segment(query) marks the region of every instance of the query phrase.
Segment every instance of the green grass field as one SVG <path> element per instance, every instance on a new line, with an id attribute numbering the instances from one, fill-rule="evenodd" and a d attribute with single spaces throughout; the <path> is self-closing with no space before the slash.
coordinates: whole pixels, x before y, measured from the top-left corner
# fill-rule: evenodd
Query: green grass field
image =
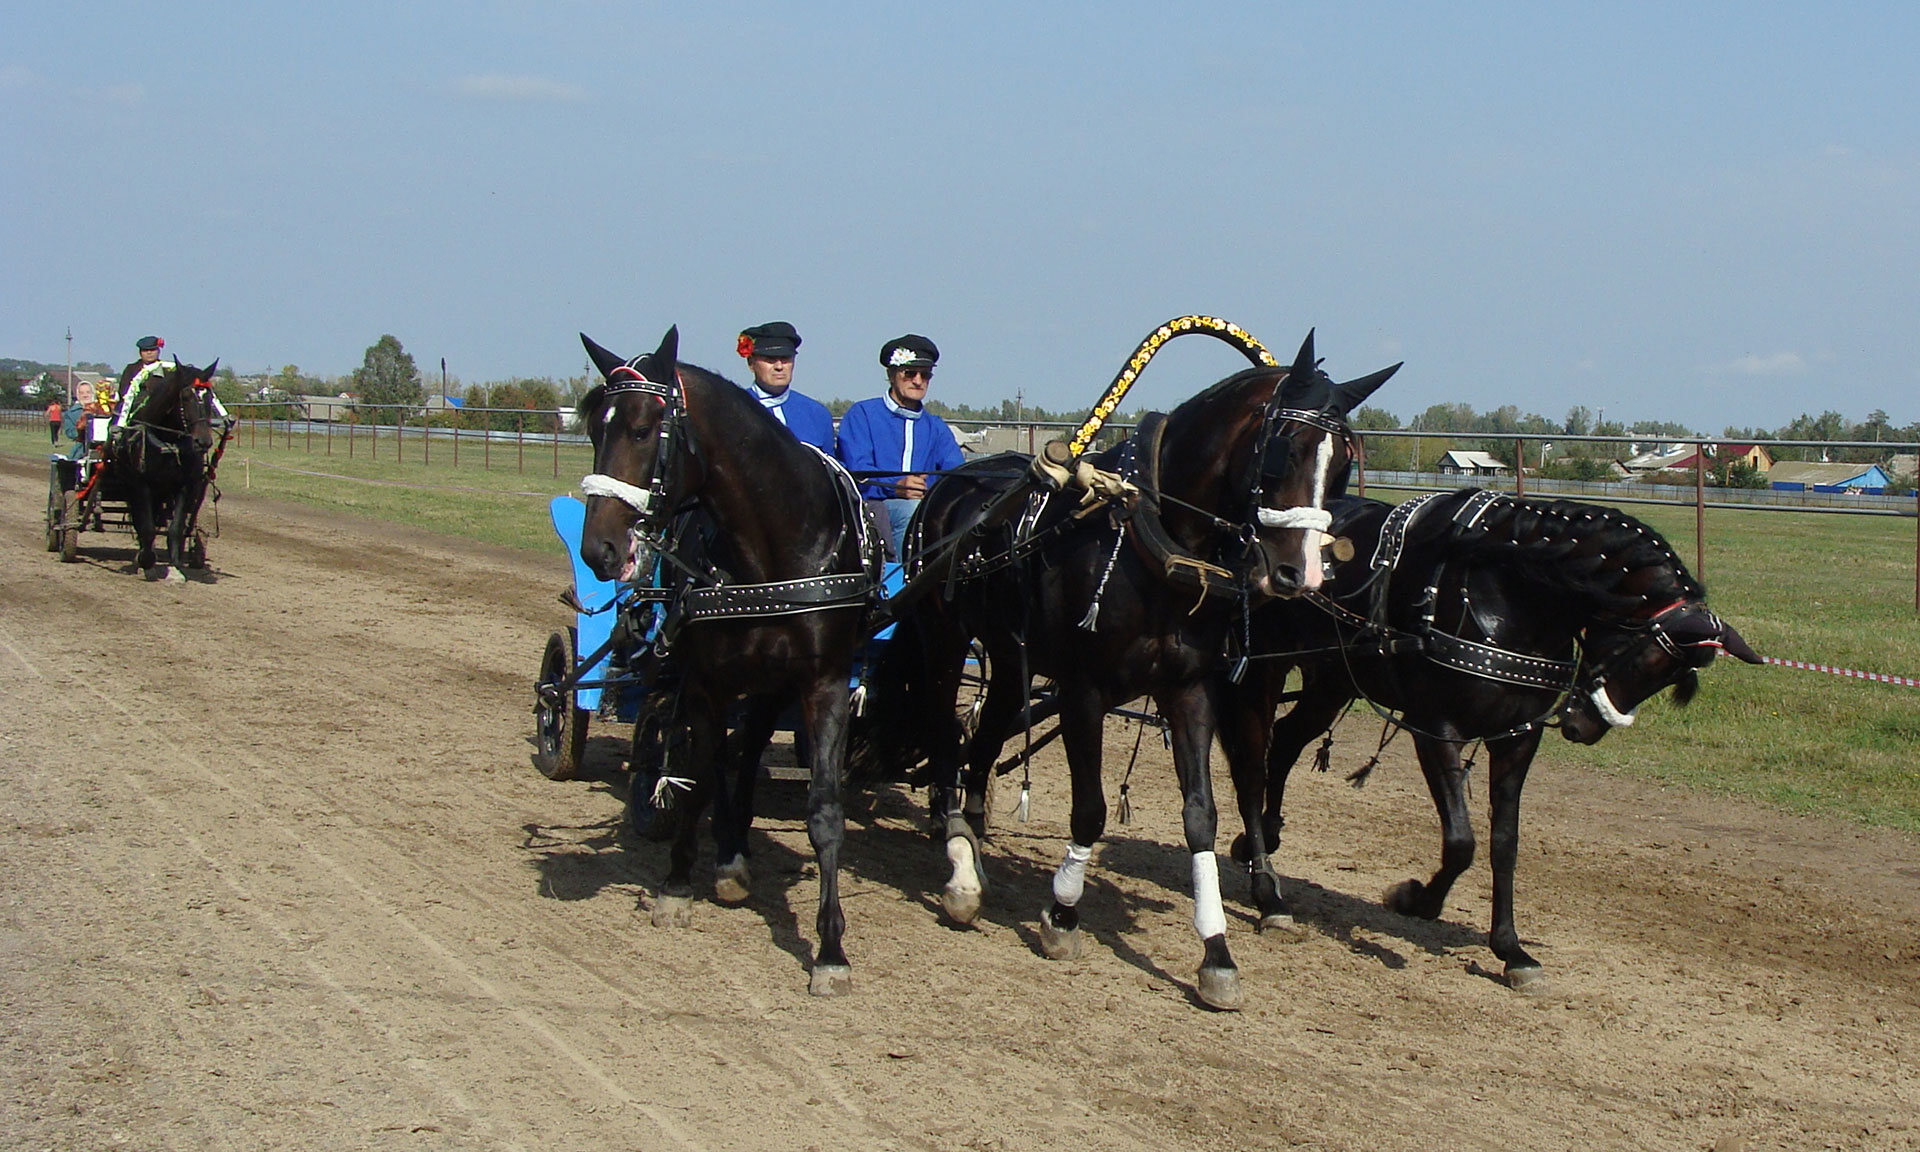
<path id="1" fill-rule="evenodd" d="M 1657 699 L 1643 707 L 1639 724 L 1584 749 L 1549 735 L 1541 756 L 1543 770 L 1618 770 L 1694 788 L 1746 796 L 1799 812 L 1830 814 L 1920 832 L 1920 690 L 1773 666 L 1748 666 L 1724 657 L 1703 674 L 1700 696 L 1684 710 Z M 1710 603 L 1763 654 L 1882 673 L 1920 677 L 1920 620 L 1914 604 L 1915 520 L 1904 518 L 1722 510 L 1708 512 L 1706 580 Z M 477 442 L 463 442 L 457 469 L 450 446 L 437 441 L 424 465 L 418 439 L 409 440 L 399 461 L 390 436 L 374 447 L 361 435 L 350 458 L 338 437 L 329 456 L 318 439 L 312 448 L 243 431 L 229 449 L 219 475 L 227 515 L 242 514 L 248 496 L 306 503 L 525 549 L 557 553 L 545 509 L 550 496 L 575 489 L 589 462 L 584 449 L 561 449 L 556 478 L 552 445 L 528 443 L 522 469 L 515 445 L 495 443 L 485 470 Z M 1690 565 L 1695 555 L 1693 509 L 1631 506 L 1624 509 L 1661 531 Z M 44 458 L 44 429 L 37 422 L 29 428 L 0 428 L 0 452 L 17 457 Z M 1361 716 L 1347 724 L 1342 746 L 1350 746 Z"/>

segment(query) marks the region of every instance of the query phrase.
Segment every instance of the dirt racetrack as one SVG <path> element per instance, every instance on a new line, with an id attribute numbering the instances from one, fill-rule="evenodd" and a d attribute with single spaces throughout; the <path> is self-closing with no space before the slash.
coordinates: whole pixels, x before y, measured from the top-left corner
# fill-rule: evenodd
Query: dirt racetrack
<path id="1" fill-rule="evenodd" d="M 644 909 L 664 853 L 614 844 L 619 805 L 609 780 L 550 783 L 529 767 L 530 684 L 546 634 L 562 622 L 560 557 L 514 553 L 229 494 L 209 580 L 165 585 L 131 576 L 129 538 L 87 535 L 81 564 L 63 565 L 42 549 L 43 468 L 0 460 L 0 894 L 0 1146 L 9 1149 L 1064 1149 L 1920 1149 L 1920 849 L 1907 837 L 1774 813 L 1613 777 L 1540 769 L 1528 792 L 1518 899 L 1521 932 L 1552 978 L 1543 995 L 1508 991 L 1485 944 L 1489 881 L 1483 857 L 1432 924 L 1385 913 L 1379 894 L 1435 863 L 1437 825 L 1402 741 L 1363 792 L 1333 774 L 1296 776 L 1285 860 L 1308 939 L 1285 945 L 1253 932 L 1241 877 L 1228 874 L 1229 934 L 1249 995 L 1239 1014 L 1205 1012 L 1189 991 L 1198 960 L 1171 767 L 1153 740 L 1134 779 L 1135 817 L 1098 851 L 1083 908 L 1093 938 L 1086 959 L 1057 965 L 1037 954 L 1033 924 L 1065 837 L 1064 768 L 1045 759 L 1027 825 L 1000 793 L 984 928 L 956 931 L 935 915 L 944 857 L 917 829 L 918 795 L 883 793 L 850 826 L 845 890 L 855 994 L 827 1001 L 806 995 L 815 886 L 796 794 L 772 792 L 756 843 L 755 900 L 740 909 L 702 903 L 692 930 L 652 929 Z M 1352 722 L 1335 763 L 1356 763 L 1374 730 Z M 600 728 L 594 755 L 617 766 L 617 732 Z M 1116 777 L 1133 739 L 1116 724 Z"/>

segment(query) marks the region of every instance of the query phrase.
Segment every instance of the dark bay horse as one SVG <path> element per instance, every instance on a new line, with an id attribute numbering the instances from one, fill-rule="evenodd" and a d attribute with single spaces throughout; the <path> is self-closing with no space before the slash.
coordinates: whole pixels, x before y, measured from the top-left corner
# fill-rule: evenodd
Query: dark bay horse
<path id="1" fill-rule="evenodd" d="M 1522 946 L 1512 916 L 1521 788 L 1546 727 L 1556 724 L 1567 739 L 1587 745 L 1631 721 L 1638 704 L 1671 686 L 1680 705 L 1696 694 L 1697 672 L 1723 650 L 1750 664 L 1762 662 L 1741 636 L 1705 607 L 1705 591 L 1657 532 L 1630 516 L 1602 506 L 1467 491 L 1412 499 L 1398 508 L 1370 500 L 1337 500 L 1332 532 L 1338 539 L 1326 582 L 1313 597 L 1261 607 L 1253 620 L 1256 674 L 1229 688 L 1231 718 L 1221 732 L 1233 758 L 1266 762 L 1266 781 L 1236 782 L 1243 814 L 1254 831 L 1235 854 L 1250 865 L 1254 901 L 1263 927 L 1293 928 L 1269 855 L 1279 850 L 1285 783 L 1300 753 L 1360 696 L 1393 713 L 1411 737 L 1442 825 L 1441 862 L 1429 881 L 1404 881 L 1385 896 L 1394 911 L 1431 920 L 1439 916 L 1450 887 L 1475 857 L 1461 752 L 1475 740 L 1486 742 L 1494 898 L 1490 944 L 1512 988 L 1541 987 L 1544 970 Z M 1304 684 L 1290 712 L 1272 720 L 1290 668 L 1299 668 Z"/>
<path id="2" fill-rule="evenodd" d="M 1039 923 L 1043 953 L 1069 959 L 1085 946 L 1077 912 L 1091 851 L 1103 834 L 1108 812 L 1101 777 L 1102 725 L 1110 708 L 1150 694 L 1170 723 L 1193 876 L 1195 926 L 1204 947 L 1197 994 L 1210 1007 L 1236 1009 L 1243 998 L 1226 939 L 1214 850 L 1216 822 L 1209 761 L 1218 708 L 1217 667 L 1251 600 L 1296 595 L 1318 585 L 1324 500 L 1343 483 L 1352 458 L 1345 415 L 1399 367 L 1338 385 L 1318 369 L 1310 334 L 1293 365 L 1251 368 L 1215 384 L 1092 461 L 1136 486 L 1137 500 L 1082 516 L 1070 495 L 1055 494 L 1009 529 L 990 532 L 957 564 L 948 595 L 928 596 L 907 613 L 871 679 L 869 714 L 904 725 L 904 734 L 874 737 L 881 756 L 925 750 L 939 820 L 945 792 L 965 799 L 944 817 L 947 851 L 955 869 L 941 900 L 949 916 L 965 924 L 977 916 L 986 880 L 979 849 L 989 771 L 1019 717 L 1032 674 L 1053 678 L 1072 783 L 1071 840 Z M 909 530 L 918 557 L 962 536 L 1018 471 L 989 459 L 948 474 L 929 493 Z M 991 684 L 972 739 L 967 746 L 953 708 L 970 640 L 986 648 Z"/>
<path id="3" fill-rule="evenodd" d="M 154 372 L 134 400 L 123 429 L 112 439 L 107 493 L 126 500 L 138 543 L 136 567 L 146 572 L 164 560 L 165 578 L 176 581 L 187 564 L 187 535 L 207 491 L 206 459 L 215 442 L 210 394 L 218 360 L 204 369 L 182 364 L 176 359 L 171 367 Z M 154 544 L 164 525 L 166 546 L 164 558 L 156 554 Z"/>
<path id="4" fill-rule="evenodd" d="M 629 581 L 649 574 L 657 556 L 679 570 L 669 582 L 684 585 L 655 648 L 678 662 L 686 763 L 667 766 L 689 789 L 670 852 L 669 870 L 651 916 L 657 926 L 684 924 L 690 917 L 698 813 L 711 799 L 718 866 L 715 897 L 733 904 L 749 897 L 748 838 L 758 761 L 783 708 L 798 698 L 811 748 L 808 831 L 819 867 L 818 937 L 810 988 L 817 995 L 839 995 L 852 987 L 837 882 L 844 821 L 841 780 L 850 704 L 849 677 L 876 582 L 878 557 L 850 477 L 818 451 L 798 441 L 744 389 L 706 370 L 678 362 L 676 328 L 649 354 L 625 360 L 581 335 L 588 352 L 605 378 L 579 406 L 594 448 L 594 473 L 581 484 L 588 497 L 580 555 L 604 579 Z M 702 509 L 713 527 L 703 555 L 687 549 L 685 510 Z M 745 707 L 728 742 L 728 708 L 744 697 Z"/>

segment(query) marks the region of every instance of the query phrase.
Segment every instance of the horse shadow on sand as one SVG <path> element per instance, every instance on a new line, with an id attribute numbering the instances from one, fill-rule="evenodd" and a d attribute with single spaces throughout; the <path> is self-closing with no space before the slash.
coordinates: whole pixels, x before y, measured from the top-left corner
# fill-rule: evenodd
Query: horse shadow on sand
<path id="1" fill-rule="evenodd" d="M 630 893 L 644 911 L 668 868 L 668 844 L 623 834 L 620 812 L 631 779 L 624 769 L 625 739 L 592 736 L 579 782 L 606 796 L 614 815 L 582 825 L 524 824 L 522 848 L 530 854 L 540 897 L 566 901 L 590 899 L 608 890 Z M 1186 912 L 1191 906 L 1189 859 L 1182 846 L 1110 830 L 1087 877 L 1081 923 L 1093 941 L 1149 978 L 1185 989 L 1191 982 L 1186 947 L 1161 945 L 1159 957 L 1146 950 L 1145 921 Z M 848 878 L 884 887 L 956 932 L 974 929 L 945 920 L 939 896 L 950 872 L 942 846 L 927 835 L 923 795 L 893 786 L 874 791 L 852 790 L 847 795 L 848 832 L 840 864 Z M 806 783 L 763 780 L 756 793 L 757 816 L 750 843 L 755 895 L 741 907 L 761 917 L 772 941 L 805 969 L 812 960 L 812 917 L 795 914 L 812 903 L 791 890 L 816 881 L 817 869 L 806 836 Z M 1486 945 L 1485 929 L 1447 919 L 1428 921 L 1392 912 L 1382 902 L 1290 877 L 1284 884 L 1297 923 L 1392 971 L 1406 969 L 1410 950 L 1435 956 Z M 1037 958 L 1041 953 L 1037 917 L 1051 899 L 1057 836 L 1029 832 L 1025 825 L 999 820 L 988 829 L 987 859 L 990 887 L 979 920 L 1016 936 Z M 1229 920 L 1254 933 L 1258 920 L 1246 905 L 1244 870 L 1223 856 L 1223 889 Z M 713 877 L 711 842 L 704 833 L 694 885 L 710 899 Z"/>

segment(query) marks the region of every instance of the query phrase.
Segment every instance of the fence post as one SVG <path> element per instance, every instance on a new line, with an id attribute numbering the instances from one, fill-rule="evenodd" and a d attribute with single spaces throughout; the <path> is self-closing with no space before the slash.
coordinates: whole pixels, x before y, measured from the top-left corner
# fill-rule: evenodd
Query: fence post
<path id="1" fill-rule="evenodd" d="M 483 431 L 485 435 L 483 442 L 483 471 L 490 471 L 490 456 L 491 434 L 492 430 L 490 417 L 491 413 L 483 411 L 486 417 L 483 423 Z"/>
<path id="2" fill-rule="evenodd" d="M 556 411 L 556 421 L 553 436 L 553 475 L 556 479 L 559 475 L 560 435 L 560 421 Z"/>
<path id="3" fill-rule="evenodd" d="M 518 472 L 524 475 L 524 414 L 516 414 L 516 432 L 518 459 Z"/>
<path id="4" fill-rule="evenodd" d="M 1516 466 L 1515 467 L 1515 497 L 1523 497 L 1525 492 L 1524 485 L 1524 440 L 1517 436 L 1514 441 Z"/>
<path id="5" fill-rule="evenodd" d="M 1364 433 L 1354 432 L 1353 437 L 1356 448 L 1355 471 L 1357 486 L 1357 495 L 1364 500 L 1366 492 L 1366 454 Z"/>
<path id="6" fill-rule="evenodd" d="M 1704 506 L 1705 442 L 1696 442 L 1695 465 L 1696 541 L 1696 567 L 1694 575 L 1698 580 L 1705 581 L 1705 563 L 1706 541 Z"/>
<path id="7" fill-rule="evenodd" d="M 328 418 L 325 439 L 325 448 L 327 457 L 331 457 L 331 434 L 334 421 L 334 411 L 331 405 L 328 409 Z"/>
<path id="8" fill-rule="evenodd" d="M 459 435 L 462 421 L 459 416 L 455 416 L 453 426 L 453 459 L 452 466 L 457 472 L 458 464 L 458 457 Z"/>

